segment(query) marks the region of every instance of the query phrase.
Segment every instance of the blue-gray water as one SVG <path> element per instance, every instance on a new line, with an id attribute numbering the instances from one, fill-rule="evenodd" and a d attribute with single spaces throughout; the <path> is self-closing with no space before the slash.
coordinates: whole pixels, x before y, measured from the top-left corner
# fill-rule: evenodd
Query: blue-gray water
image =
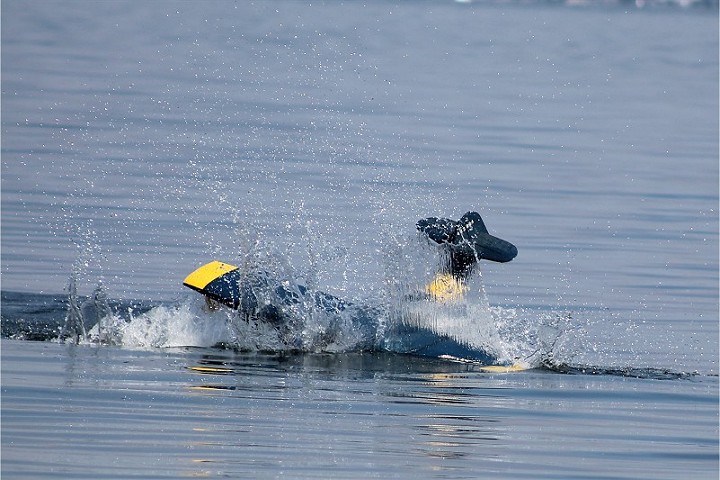
<path id="1" fill-rule="evenodd" d="M 285 476 L 292 478 L 649 478 L 713 478 L 717 472 L 717 379 L 661 380 L 532 372 L 505 376 L 475 372 L 472 367 L 437 361 L 378 355 L 311 355 L 282 358 L 258 355 L 242 356 L 204 349 L 143 352 L 122 349 L 65 347 L 53 343 L 3 341 L 3 478 L 260 478 Z"/>
<path id="2" fill-rule="evenodd" d="M 11 478 L 323 477 L 328 478 L 718 478 L 718 2 L 488 2 L 201 2 L 2 2 L 2 475 Z M 485 372 L 478 364 L 381 352 L 359 353 L 352 332 L 340 330 L 331 343 L 315 341 L 324 324 L 314 313 L 305 318 L 303 354 L 280 351 L 268 331 L 252 330 L 227 312 L 205 312 L 201 299 L 180 284 L 189 271 L 212 259 L 259 264 L 279 275 L 360 304 L 387 307 L 389 286 L 428 274 L 414 238 L 414 222 L 426 216 L 460 217 L 466 210 L 479 210 L 491 232 L 518 245 L 519 256 L 509 264 L 483 263 L 467 313 L 434 317 L 434 327 L 531 369 L 513 374 Z M 81 304 L 101 284 L 111 312 L 81 345 L 56 343 L 68 311 L 68 283 L 73 275 Z"/>

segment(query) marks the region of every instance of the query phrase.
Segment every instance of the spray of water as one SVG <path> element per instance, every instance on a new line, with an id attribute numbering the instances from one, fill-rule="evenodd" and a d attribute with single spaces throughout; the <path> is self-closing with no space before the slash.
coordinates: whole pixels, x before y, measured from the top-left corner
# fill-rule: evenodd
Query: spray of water
<path id="1" fill-rule="evenodd" d="M 74 281 L 70 284 L 67 321 L 60 340 L 115 345 L 131 348 L 204 347 L 222 346 L 247 351 L 282 352 L 323 352 L 384 351 L 459 358 L 487 363 L 512 364 L 535 367 L 554 354 L 564 330 L 560 315 L 552 312 L 542 315 L 521 309 L 492 306 L 484 288 L 481 271 L 477 271 L 466 285 L 461 298 L 441 301 L 428 294 L 427 287 L 444 259 L 434 247 L 416 236 L 391 236 L 380 255 L 386 272 L 383 285 L 371 290 L 383 293 L 363 302 L 350 301 L 328 294 L 317 288 L 313 271 L 324 261 L 324 254 L 316 251 L 313 262 L 301 272 L 296 271 L 272 244 L 257 238 L 257 229 L 238 230 L 238 244 L 242 246 L 238 257 L 244 280 L 251 287 L 257 306 L 233 310 L 208 304 L 202 296 L 189 292 L 185 298 L 171 305 L 160 305 L 143 312 L 117 312 L 110 308 L 102 284 L 83 303 L 78 299 Z"/>

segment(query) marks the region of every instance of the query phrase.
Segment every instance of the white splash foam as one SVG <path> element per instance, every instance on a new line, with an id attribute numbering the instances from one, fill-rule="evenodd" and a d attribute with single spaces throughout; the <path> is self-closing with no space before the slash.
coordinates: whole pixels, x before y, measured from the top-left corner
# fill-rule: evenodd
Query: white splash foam
<path id="1" fill-rule="evenodd" d="M 157 306 L 147 312 L 131 318 L 120 330 L 121 337 L 119 343 L 124 346 L 136 348 L 197 347 L 210 347 L 219 343 L 228 342 L 233 340 L 232 332 L 228 325 L 228 312 L 224 310 L 211 311 L 203 306 L 203 302 L 195 300 L 190 300 L 175 306 Z"/>

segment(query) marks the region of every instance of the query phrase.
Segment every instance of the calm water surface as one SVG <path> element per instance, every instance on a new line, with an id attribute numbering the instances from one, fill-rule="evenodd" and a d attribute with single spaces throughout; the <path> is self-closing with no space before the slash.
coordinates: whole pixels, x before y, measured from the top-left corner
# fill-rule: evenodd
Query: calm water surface
<path id="1" fill-rule="evenodd" d="M 413 476 L 430 478 L 712 478 L 717 472 L 717 377 L 663 380 L 534 372 L 491 374 L 474 371 L 472 366 L 406 356 L 348 354 L 291 356 L 239 355 L 210 349 L 151 352 L 3 340 L 3 476 L 10 478 L 170 478 L 193 477 L 247 478 L 289 476 L 296 478 L 406 478 Z"/>
<path id="2" fill-rule="evenodd" d="M 307 4 L 300 2 L 2 2 L 2 473 L 9 478 L 345 477 L 510 478 L 718 478 L 718 2 L 608 2 L 573 8 L 561 2 L 384 2 Z M 484 332 L 486 344 L 537 369 L 510 375 L 482 373 L 477 365 L 336 348 L 333 354 L 239 353 L 211 348 L 218 343 L 246 346 L 226 317 L 201 312 L 199 299 L 180 285 L 187 272 L 214 258 L 236 263 L 255 255 L 266 267 L 358 303 L 383 304 L 397 272 L 410 272 L 420 258 L 411 241 L 417 219 L 429 216 L 459 217 L 468 210 L 480 211 L 490 231 L 517 244 L 520 254 L 511 264 L 484 264 L 478 294 L 490 307 L 464 333 Z M 61 345 L 53 342 L 64 322 L 71 274 L 83 299 L 101 284 L 122 327 L 110 345 Z"/>

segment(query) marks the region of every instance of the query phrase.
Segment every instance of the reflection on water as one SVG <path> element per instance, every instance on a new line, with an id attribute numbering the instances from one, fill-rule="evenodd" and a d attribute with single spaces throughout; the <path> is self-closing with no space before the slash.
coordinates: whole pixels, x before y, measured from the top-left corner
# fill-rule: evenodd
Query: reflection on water
<path id="1" fill-rule="evenodd" d="M 359 443 L 357 436 L 369 435 L 377 438 L 376 445 L 368 446 L 375 456 L 387 451 L 425 458 L 431 471 L 452 471 L 456 469 L 445 462 L 476 455 L 478 450 L 507 437 L 502 420 L 495 412 L 508 401 L 495 377 L 487 376 L 487 385 L 470 379 L 474 366 L 396 355 L 366 354 L 294 356 L 260 355 L 228 355 L 203 354 L 187 370 L 193 374 L 188 388 L 195 394 L 245 402 L 245 408 L 230 409 L 228 419 L 202 427 L 203 433 L 213 437 L 237 430 L 237 425 L 243 425 L 244 440 L 224 446 L 257 451 L 274 448 L 269 439 L 302 443 L 306 437 L 316 445 L 327 440 L 326 448 Z M 287 411 L 309 409 L 313 414 L 302 423 Z M 271 413 L 258 424 L 253 405 L 262 402 L 263 410 Z M 342 432 L 352 424 L 354 432 Z M 214 439 L 204 445 L 216 445 Z"/>
<path id="2" fill-rule="evenodd" d="M 614 468 L 633 477 L 675 478 L 700 477 L 717 468 L 717 377 L 656 380 L 600 375 L 567 375 L 544 371 L 487 374 L 474 365 L 390 354 L 288 355 L 247 354 L 213 349 L 176 349 L 151 351 L 2 340 L 2 421 L 3 476 L 15 478 L 47 478 L 49 470 L 67 477 L 144 478 L 216 477 L 274 477 L 283 472 L 295 478 L 405 478 L 410 475 L 426 478 L 496 476 L 531 478 L 540 470 L 554 478 L 575 478 L 605 469 L 606 455 L 612 456 Z M 637 468 L 650 458 L 654 460 L 647 474 L 639 475 Z M 39 446 L 44 450 L 41 464 L 34 460 Z"/>

